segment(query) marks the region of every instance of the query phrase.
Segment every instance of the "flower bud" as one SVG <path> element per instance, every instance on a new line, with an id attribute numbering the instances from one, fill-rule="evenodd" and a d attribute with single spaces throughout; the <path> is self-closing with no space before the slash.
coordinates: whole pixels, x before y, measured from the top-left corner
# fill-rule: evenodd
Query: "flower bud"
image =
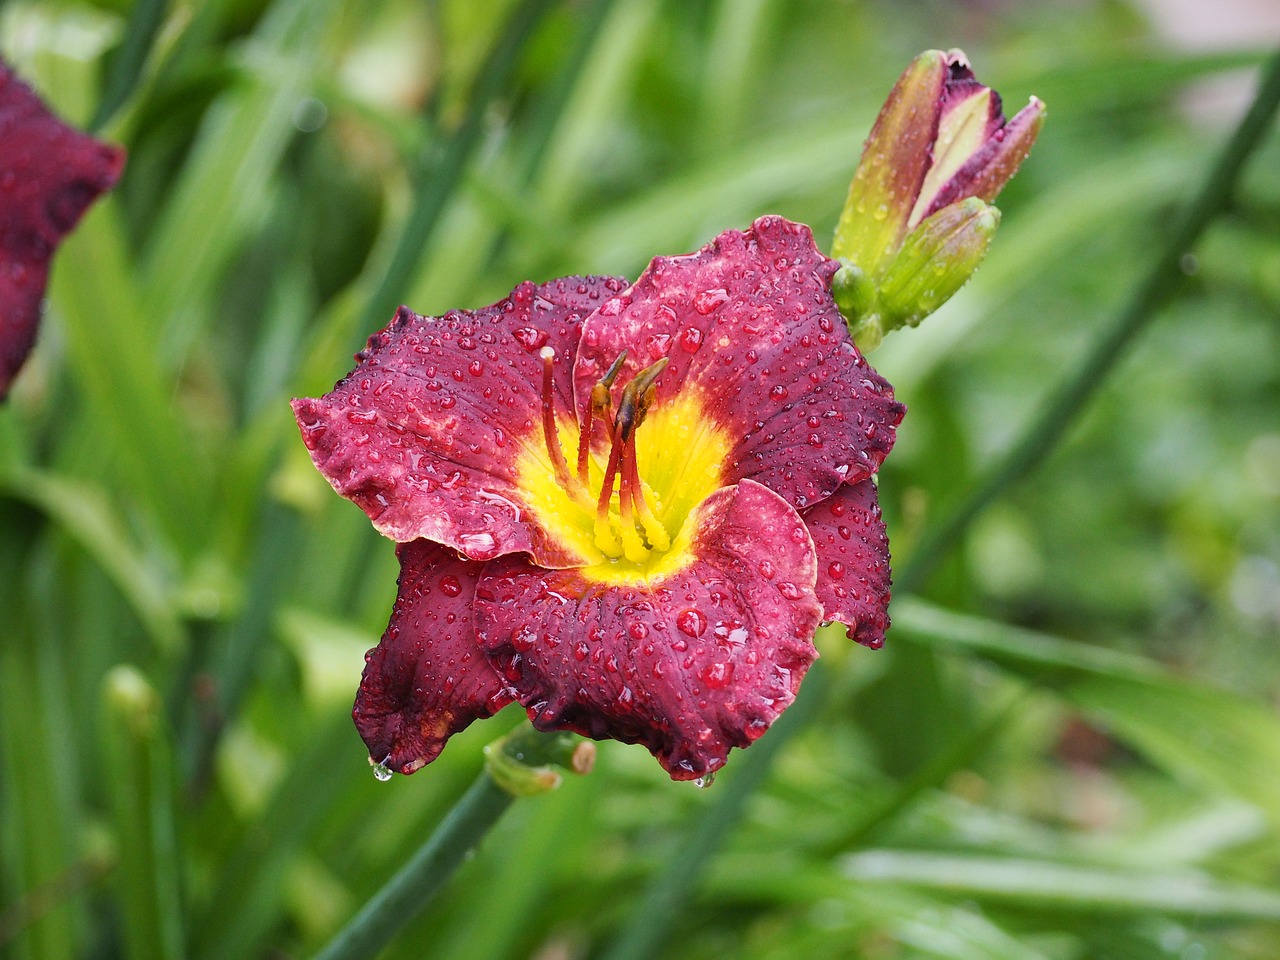
<path id="1" fill-rule="evenodd" d="M 1027 156 L 1043 122 L 1044 104 L 1035 98 L 1009 122 L 1005 120 L 999 95 L 976 80 L 963 53 L 934 51 L 921 53 L 902 74 L 885 104 L 868 139 L 836 231 L 832 255 L 846 264 L 834 282 L 835 295 L 860 345 L 869 350 L 889 330 L 916 323 L 942 305 L 970 276 L 983 257 L 999 218 L 990 204 Z"/>
<path id="2" fill-rule="evenodd" d="M 562 781 L 562 770 L 582 775 L 590 772 L 594 765 L 595 745 L 567 732 L 541 733 L 524 723 L 505 736 L 484 747 L 485 767 L 490 777 L 505 791 L 516 797 L 537 796 L 557 789 Z"/>

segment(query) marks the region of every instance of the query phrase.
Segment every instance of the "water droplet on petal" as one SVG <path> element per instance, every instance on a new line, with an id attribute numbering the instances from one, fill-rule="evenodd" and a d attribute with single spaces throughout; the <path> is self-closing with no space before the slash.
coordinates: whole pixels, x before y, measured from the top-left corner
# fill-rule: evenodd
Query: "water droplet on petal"
<path id="1" fill-rule="evenodd" d="M 698 673 L 700 678 L 710 689 L 723 689 L 731 682 L 734 670 L 733 664 L 719 663 L 712 663 Z"/>
<path id="2" fill-rule="evenodd" d="M 699 329 L 691 327 L 683 331 L 679 339 L 680 346 L 686 353 L 694 353 L 701 347 L 703 340 L 703 332 Z"/>
<path id="3" fill-rule="evenodd" d="M 464 553 L 470 558 L 476 560 L 488 560 L 496 556 L 498 548 L 495 539 L 492 534 L 484 532 L 460 534 L 458 538 L 459 545 Z"/>
<path id="4" fill-rule="evenodd" d="M 709 787 L 713 784 L 715 777 L 714 772 L 710 772 L 695 779 L 693 782 L 695 786 L 701 789 L 705 789 Z"/>
<path id="5" fill-rule="evenodd" d="M 548 339 L 548 333 L 533 327 L 522 327 L 513 331 L 513 335 L 518 342 L 528 350 L 538 349 L 545 345 Z"/>
<path id="6" fill-rule="evenodd" d="M 375 777 L 378 781 L 383 782 L 389 781 L 393 775 L 393 771 L 386 765 L 385 761 L 391 757 L 388 756 L 384 761 L 375 763 L 371 762 L 372 769 Z"/>
<path id="7" fill-rule="evenodd" d="M 705 316 L 724 304 L 729 298 L 728 292 L 721 288 L 702 291 L 693 297 L 693 306 L 698 313 Z"/>
<path id="8" fill-rule="evenodd" d="M 676 624 L 680 631 L 690 637 L 700 637 L 704 632 L 707 626 L 707 619 L 700 611 L 690 608 L 682 611 L 677 615 Z"/>

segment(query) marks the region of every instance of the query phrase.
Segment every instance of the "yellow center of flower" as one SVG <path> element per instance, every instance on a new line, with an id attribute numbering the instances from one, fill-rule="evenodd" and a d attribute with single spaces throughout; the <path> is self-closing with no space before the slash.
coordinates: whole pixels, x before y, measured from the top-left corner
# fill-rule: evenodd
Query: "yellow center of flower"
<path id="1" fill-rule="evenodd" d="M 587 559 L 579 572 L 589 580 L 612 584 L 640 584 L 675 573 L 695 560 L 690 548 L 693 524 L 685 523 L 695 508 L 722 485 L 722 467 L 731 446 L 725 432 L 708 416 L 699 395 L 691 390 L 659 406 L 653 406 L 654 383 L 666 365 L 665 359 L 639 372 L 624 389 L 615 411 L 609 393 L 626 356 L 620 357 L 593 391 L 590 406 L 579 423 L 554 411 L 551 374 L 553 353 L 543 348 L 543 445 L 528 444 L 517 464 L 518 482 L 527 506 L 544 530 L 568 549 Z"/>

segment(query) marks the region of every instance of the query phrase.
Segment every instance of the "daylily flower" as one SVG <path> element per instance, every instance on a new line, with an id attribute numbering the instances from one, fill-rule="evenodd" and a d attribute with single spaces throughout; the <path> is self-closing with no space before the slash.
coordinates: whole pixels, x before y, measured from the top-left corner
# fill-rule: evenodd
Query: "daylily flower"
<path id="1" fill-rule="evenodd" d="M 358 366 L 323 398 L 294 400 L 294 410 L 314 462 L 335 489 L 365 510 L 378 530 L 399 543 L 400 589 L 388 630 L 368 658 L 353 716 L 375 762 L 408 774 L 435 757 L 451 734 L 516 699 L 537 728 L 645 744 L 676 780 L 705 777 L 723 764 L 730 749 L 753 743 L 791 702 L 816 652 L 811 641 L 819 622 L 839 620 L 861 644 L 879 646 L 888 622 L 888 547 L 872 476 L 888 452 L 904 409 L 850 340 L 829 289 L 838 264 L 817 251 L 808 227 L 768 216 L 744 232 L 730 230 L 693 255 L 656 258 L 634 285 L 609 277 L 571 277 L 540 285 L 524 283 L 494 306 L 424 319 L 406 308 L 358 354 Z"/>
<path id="2" fill-rule="evenodd" d="M 70 231 L 97 196 L 114 185 L 124 165 L 124 150 L 102 143 L 70 127 L 51 114 L 34 93 L 0 59 L 0 399 L 4 398 L 34 343 L 52 254 L 65 234 Z"/>
<path id="3" fill-rule="evenodd" d="M 835 282 L 836 296 L 860 346 L 870 350 L 888 330 L 916 323 L 938 308 L 967 281 L 983 259 L 999 220 L 999 211 L 990 205 L 1029 153 L 1045 117 L 1044 104 L 1035 97 L 1007 123 L 999 94 L 977 81 L 963 52 L 930 50 L 920 54 L 902 74 L 885 104 L 868 139 L 837 228 L 833 254 L 846 265 Z"/>

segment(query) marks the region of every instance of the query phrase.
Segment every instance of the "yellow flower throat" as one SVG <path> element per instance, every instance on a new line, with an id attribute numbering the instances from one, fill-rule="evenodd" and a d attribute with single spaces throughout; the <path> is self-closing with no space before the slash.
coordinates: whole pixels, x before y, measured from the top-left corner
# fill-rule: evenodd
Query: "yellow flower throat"
<path id="1" fill-rule="evenodd" d="M 612 408 L 611 389 L 626 359 L 623 353 L 594 388 L 580 424 L 556 414 L 552 386 L 553 351 L 543 347 L 542 445 L 527 444 L 517 466 L 518 482 L 527 505 L 550 536 L 585 560 L 580 572 L 590 580 L 615 584 L 636 584 L 669 575 L 694 561 L 690 548 L 693 525 L 685 522 L 694 509 L 721 485 L 723 464 L 731 446 L 724 432 L 707 414 L 700 396 L 691 390 L 655 407 L 655 382 L 667 365 L 665 358 L 637 373 L 623 390 L 615 412 Z M 607 435 L 608 445 L 591 442 L 601 433 Z"/>

